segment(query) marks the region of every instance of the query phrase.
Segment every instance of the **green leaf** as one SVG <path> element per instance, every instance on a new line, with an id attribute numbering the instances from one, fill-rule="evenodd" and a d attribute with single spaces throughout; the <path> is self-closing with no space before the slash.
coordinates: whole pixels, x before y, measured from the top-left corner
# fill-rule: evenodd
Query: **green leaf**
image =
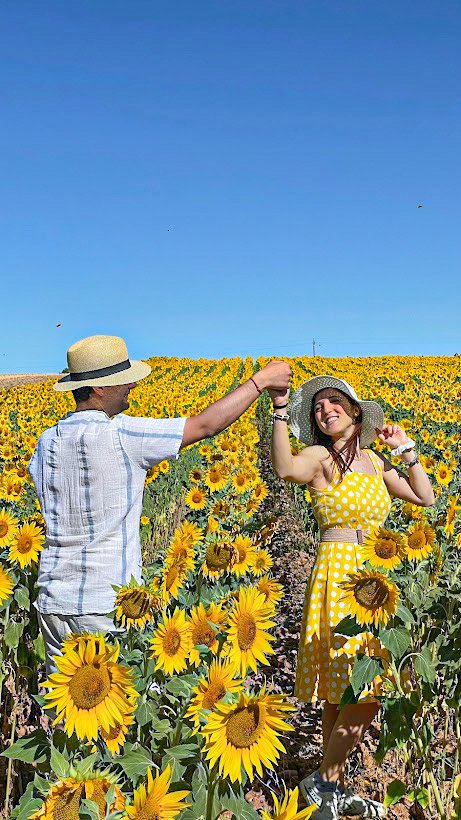
<path id="1" fill-rule="evenodd" d="M 419 787 L 409 792 L 407 796 L 412 803 L 418 802 L 423 808 L 427 807 L 429 803 L 429 799 L 428 790 L 423 787 Z"/>
<path id="2" fill-rule="evenodd" d="M 26 788 L 17 806 L 13 810 L 10 816 L 10 820 L 28 820 L 37 811 L 42 807 L 43 801 L 39 798 L 33 798 L 34 783 L 29 783 Z"/>
<path id="3" fill-rule="evenodd" d="M 105 798 L 106 806 L 111 807 L 115 800 L 115 787 L 112 783 L 106 794 Z"/>
<path id="4" fill-rule="evenodd" d="M 36 729 L 30 734 L 20 739 L 1 754 L 6 757 L 28 763 L 36 762 L 37 763 L 43 763 L 49 759 L 50 751 L 50 745 L 46 735 L 43 729 Z"/>
<path id="5" fill-rule="evenodd" d="M 50 764 L 52 770 L 59 780 L 63 779 L 68 776 L 69 770 L 69 762 L 59 750 L 53 746 L 51 746 L 51 751 Z"/>
<path id="6" fill-rule="evenodd" d="M 33 785 L 35 789 L 36 789 L 44 796 L 49 792 L 50 786 L 49 780 L 40 776 L 36 771 L 34 778 Z"/>
<path id="7" fill-rule="evenodd" d="M 361 692 L 365 685 L 372 682 L 376 676 L 380 674 L 382 670 L 382 665 L 377 659 L 366 656 L 362 656 L 355 661 L 351 677 L 351 685 L 355 695 Z"/>
<path id="8" fill-rule="evenodd" d="M 414 618 L 410 610 L 404 605 L 399 601 L 397 607 L 396 612 L 396 616 L 400 618 L 406 626 L 412 625 L 415 623 Z"/>
<path id="9" fill-rule="evenodd" d="M 4 640 L 7 646 L 11 649 L 15 649 L 18 647 L 20 639 L 22 635 L 24 627 L 24 623 L 20 622 L 9 621 L 5 629 L 4 636 Z"/>
<path id="10" fill-rule="evenodd" d="M 14 594 L 14 598 L 17 603 L 19 607 L 24 609 L 29 610 L 30 606 L 29 590 L 26 586 L 21 585 L 16 588 Z"/>
<path id="11" fill-rule="evenodd" d="M 170 693 L 178 697 L 184 697 L 189 698 L 191 694 L 191 686 L 180 677 L 176 677 L 178 678 L 173 678 L 166 684 L 165 689 Z"/>
<path id="12" fill-rule="evenodd" d="M 333 632 L 339 634 L 349 637 L 355 636 L 364 632 L 367 629 L 359 624 L 358 624 L 356 620 L 350 616 L 346 616 L 334 627 Z"/>
<path id="13" fill-rule="evenodd" d="M 350 684 L 345 690 L 342 696 L 339 706 L 342 708 L 348 705 L 357 703 L 358 698 Z"/>
<path id="14" fill-rule="evenodd" d="M 83 799 L 80 804 L 79 811 L 79 818 L 86 820 L 100 820 L 100 817 L 98 805 L 93 801 L 88 799 Z"/>
<path id="15" fill-rule="evenodd" d="M 122 767 L 127 776 L 131 779 L 135 786 L 140 777 L 145 777 L 148 768 L 153 765 L 152 759 L 148 752 L 142 747 L 137 747 L 131 744 L 125 744 L 125 753 L 117 761 Z"/>
<path id="16" fill-rule="evenodd" d="M 394 779 L 388 786 L 384 800 L 384 805 L 388 807 L 395 804 L 399 802 L 406 793 L 406 785 L 402 781 L 398 779 Z"/>
<path id="17" fill-rule="evenodd" d="M 99 753 L 95 752 L 77 763 L 78 764 L 74 764 L 76 768 L 81 775 L 86 776 L 91 770 L 99 757 Z"/>
<path id="18" fill-rule="evenodd" d="M 434 682 L 436 675 L 436 669 L 432 657 L 431 649 L 426 646 L 419 654 L 414 657 L 414 666 L 416 672 L 422 680 L 430 684 Z"/>
<path id="19" fill-rule="evenodd" d="M 45 661 L 45 649 L 43 636 L 40 632 L 37 637 L 33 642 L 35 653 L 38 659 L 43 662 Z"/>
<path id="20" fill-rule="evenodd" d="M 410 648 L 412 643 L 411 636 L 405 628 L 401 627 L 396 627 L 383 630 L 380 632 L 379 637 L 385 648 L 397 659 L 401 658 L 406 651 Z"/>
<path id="21" fill-rule="evenodd" d="M 251 804 L 246 801 L 243 795 L 237 795 L 232 792 L 230 794 L 222 796 L 220 801 L 223 809 L 231 811 L 237 820 L 259 820 L 260 816 L 255 810 Z"/>

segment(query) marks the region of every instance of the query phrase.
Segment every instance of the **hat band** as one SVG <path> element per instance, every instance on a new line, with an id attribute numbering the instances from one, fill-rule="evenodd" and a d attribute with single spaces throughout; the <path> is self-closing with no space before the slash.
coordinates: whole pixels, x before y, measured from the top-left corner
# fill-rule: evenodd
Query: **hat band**
<path id="1" fill-rule="evenodd" d="M 131 363 L 128 359 L 120 363 L 106 367 L 90 371 L 74 373 L 69 373 L 69 381 L 79 381 L 107 376 L 129 369 L 131 367 Z"/>

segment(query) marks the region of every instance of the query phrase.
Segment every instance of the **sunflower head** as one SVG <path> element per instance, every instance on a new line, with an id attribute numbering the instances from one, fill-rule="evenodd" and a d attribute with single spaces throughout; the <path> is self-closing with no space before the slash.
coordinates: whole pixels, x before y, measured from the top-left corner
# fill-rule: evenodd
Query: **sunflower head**
<path id="1" fill-rule="evenodd" d="M 380 527 L 369 532 L 365 538 L 361 550 L 361 554 L 364 560 L 366 560 L 373 566 L 383 567 L 388 569 L 392 569 L 399 565 L 406 554 L 406 539 L 398 532 Z"/>
<path id="2" fill-rule="evenodd" d="M 216 577 L 231 569 L 233 565 L 238 559 L 238 553 L 234 545 L 228 542 L 218 541 L 208 544 L 206 551 L 204 563 L 202 568 L 205 575 L 212 577 Z"/>
<path id="3" fill-rule="evenodd" d="M 143 630 L 147 623 L 153 620 L 152 608 L 154 607 L 155 597 L 146 586 L 139 585 L 133 587 L 129 586 L 121 587 L 118 592 L 116 597 L 114 606 L 116 614 L 115 616 L 118 621 L 128 628 L 133 627 Z"/>
<path id="4" fill-rule="evenodd" d="M 14 582 L 12 578 L 6 570 L 5 570 L 0 563 L 0 605 L 11 596 L 12 592 L 14 588 Z"/>
<path id="5" fill-rule="evenodd" d="M 12 561 L 17 561 L 22 568 L 38 561 L 38 554 L 43 549 L 44 541 L 44 535 L 42 530 L 34 524 L 25 524 L 19 528 L 10 543 L 9 552 L 9 559 Z"/>
<path id="6" fill-rule="evenodd" d="M 262 820 L 308 820 L 317 808 L 316 804 L 310 806 L 298 812 L 298 798 L 299 800 L 298 788 L 291 790 L 287 790 L 285 786 L 285 793 L 283 797 L 280 801 L 275 794 L 271 792 L 274 805 L 274 810 L 270 814 L 265 811 L 261 813 Z"/>
<path id="7" fill-rule="evenodd" d="M 349 574 L 346 581 L 342 581 L 339 585 L 345 592 L 342 598 L 348 605 L 350 615 L 355 616 L 358 623 L 364 625 L 372 623 L 376 626 L 380 624 L 386 624 L 390 617 L 395 614 L 399 595 L 398 588 L 382 573 L 362 569 L 354 573 Z"/>
<path id="8" fill-rule="evenodd" d="M 409 528 L 407 535 L 407 555 L 410 560 L 420 561 L 427 557 L 433 550 L 435 542 L 435 532 L 429 524 L 422 522 L 418 522 Z"/>
<path id="9" fill-rule="evenodd" d="M 134 793 L 134 802 L 132 806 L 126 806 L 126 815 L 121 820 L 174 820 L 189 804 L 184 802 L 188 795 L 189 791 L 169 791 L 172 777 L 171 768 L 169 764 L 163 772 L 153 777 L 149 768 L 147 772 L 147 787 L 142 783 Z"/>

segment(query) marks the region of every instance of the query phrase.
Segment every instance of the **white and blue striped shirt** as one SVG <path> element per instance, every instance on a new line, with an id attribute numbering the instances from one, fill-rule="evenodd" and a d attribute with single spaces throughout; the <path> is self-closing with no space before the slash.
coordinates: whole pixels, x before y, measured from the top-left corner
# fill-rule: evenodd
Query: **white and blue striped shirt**
<path id="1" fill-rule="evenodd" d="M 102 410 L 88 410 L 70 413 L 40 436 L 29 466 L 46 525 L 46 540 L 39 564 L 37 609 L 41 612 L 66 615 L 105 614 L 113 610 L 115 594 L 111 584 L 126 585 L 132 576 L 141 581 L 141 550 L 139 529 L 146 471 L 161 461 L 177 456 L 182 440 L 186 418 L 153 419 L 132 417 L 122 413 L 110 419 Z"/>

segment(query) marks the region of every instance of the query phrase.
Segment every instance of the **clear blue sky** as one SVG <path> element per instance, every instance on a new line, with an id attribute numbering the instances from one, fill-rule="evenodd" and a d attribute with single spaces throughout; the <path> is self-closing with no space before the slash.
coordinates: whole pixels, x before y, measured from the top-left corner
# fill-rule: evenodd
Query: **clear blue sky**
<path id="1" fill-rule="evenodd" d="M 132 359 L 151 356 L 292 355 L 309 353 L 315 336 L 320 355 L 450 354 L 461 349 L 459 292 L 460 240 L 461 4 L 454 2 L 354 0 L 56 0 L 3 0 L 0 12 L 1 95 L 0 254 L 2 309 L 0 361 L 1 372 L 56 372 L 65 367 L 67 346 L 93 332 L 125 336 Z"/>

